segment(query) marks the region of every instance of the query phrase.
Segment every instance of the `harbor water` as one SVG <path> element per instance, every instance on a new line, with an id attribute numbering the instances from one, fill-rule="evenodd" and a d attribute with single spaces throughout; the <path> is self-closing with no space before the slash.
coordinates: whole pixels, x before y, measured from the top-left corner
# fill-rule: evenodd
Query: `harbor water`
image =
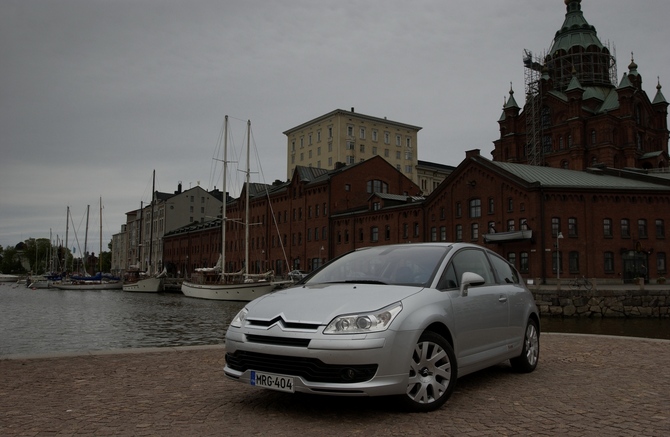
<path id="1" fill-rule="evenodd" d="M 40 355 L 54 353 L 96 351 L 126 348 L 167 347 L 223 344 L 226 330 L 235 315 L 244 306 L 243 302 L 212 301 L 188 298 L 179 293 L 134 293 L 117 290 L 88 291 L 47 289 L 32 290 L 18 284 L 0 283 L 0 358 L 12 355 Z M 670 339 L 670 319 L 602 319 L 542 318 L 543 332 L 566 332 Z"/>

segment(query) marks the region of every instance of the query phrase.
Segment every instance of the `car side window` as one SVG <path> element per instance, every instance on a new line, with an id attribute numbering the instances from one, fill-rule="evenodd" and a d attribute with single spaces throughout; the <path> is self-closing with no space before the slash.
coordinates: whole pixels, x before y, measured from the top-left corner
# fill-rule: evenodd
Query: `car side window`
<path id="1" fill-rule="evenodd" d="M 510 283 L 519 284 L 519 277 L 514 268 L 505 260 L 498 256 L 494 254 L 489 254 L 491 261 L 496 272 L 498 278 L 498 282 L 503 283 Z"/>
<path id="2" fill-rule="evenodd" d="M 454 270 L 453 263 L 449 263 L 449 264 L 445 270 L 439 284 L 438 285 L 438 289 L 442 290 L 451 289 L 458 289 L 460 285 L 460 282 Z"/>
<path id="3" fill-rule="evenodd" d="M 465 272 L 471 272 L 480 275 L 485 281 L 485 285 L 491 285 L 495 283 L 493 274 L 490 263 L 487 258 L 486 254 L 482 250 L 474 249 L 465 249 L 456 253 L 452 258 L 447 268 L 444 273 L 439 285 L 440 289 L 458 288 L 460 283 L 460 279 Z"/>

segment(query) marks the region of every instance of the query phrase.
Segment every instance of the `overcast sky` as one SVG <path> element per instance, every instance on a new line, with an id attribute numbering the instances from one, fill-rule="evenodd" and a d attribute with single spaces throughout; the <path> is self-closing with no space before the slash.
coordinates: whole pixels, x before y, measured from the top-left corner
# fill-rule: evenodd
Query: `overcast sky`
<path id="1" fill-rule="evenodd" d="M 0 7 L 0 246 L 7 247 L 31 237 L 65 237 L 66 207 L 71 206 L 70 248 L 76 233 L 83 250 L 86 207 L 91 204 L 88 250 L 99 251 L 99 198 L 103 204 L 103 249 L 125 221 L 125 213 L 150 200 L 152 170 L 156 169 L 156 189 L 173 192 L 181 180 L 185 190 L 199 183 L 206 190 L 221 186 L 211 168 L 224 115 L 241 125 L 250 118 L 265 183 L 286 179 L 286 138 L 281 132 L 333 110 L 355 108 L 356 112 L 419 126 L 418 159 L 457 166 L 467 150 L 477 148 L 488 158 L 498 135 L 498 119 L 512 82 L 518 104 L 524 105 L 523 49 L 539 54 L 547 51 L 566 14 L 563 0 L 492 0 L 446 1 L 368 0 L 331 2 L 311 0 L 1 0 Z M 584 0 L 581 7 L 588 22 L 596 27 L 600 39 L 616 48 L 619 81 L 633 53 L 647 93 L 653 100 L 658 75 L 670 98 L 670 0 Z"/>

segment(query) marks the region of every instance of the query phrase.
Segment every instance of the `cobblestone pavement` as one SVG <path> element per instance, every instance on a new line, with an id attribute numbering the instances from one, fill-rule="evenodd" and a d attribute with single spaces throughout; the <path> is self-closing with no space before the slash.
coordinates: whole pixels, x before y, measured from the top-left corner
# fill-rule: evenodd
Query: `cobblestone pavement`
<path id="1" fill-rule="evenodd" d="M 224 352 L 221 347 L 162 349 L 41 358 L 17 358 L 0 360 L 0 435 L 5 436 L 199 436 L 310 435 L 385 436 L 427 435 L 492 436 L 508 435 L 615 436 L 668 436 L 670 432 L 670 341 L 543 333 L 540 363 L 534 374 L 517 375 L 505 364 L 461 378 L 450 401 L 438 411 L 421 414 L 400 412 L 390 399 L 368 398 L 342 398 L 285 394 L 257 389 L 228 380 L 223 376 Z"/>

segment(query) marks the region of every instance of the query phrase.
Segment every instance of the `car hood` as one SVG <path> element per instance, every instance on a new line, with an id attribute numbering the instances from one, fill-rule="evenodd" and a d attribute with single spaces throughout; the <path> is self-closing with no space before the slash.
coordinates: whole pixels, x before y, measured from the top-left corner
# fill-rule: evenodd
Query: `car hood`
<path id="1" fill-rule="evenodd" d="M 247 307 L 248 311 L 247 319 L 270 320 L 281 315 L 285 321 L 300 323 L 327 324 L 337 315 L 367 312 L 383 308 L 393 303 L 397 302 L 421 291 L 422 287 L 349 283 L 345 284 L 327 284 L 305 285 L 277 291 L 263 296 L 251 302 Z"/>

